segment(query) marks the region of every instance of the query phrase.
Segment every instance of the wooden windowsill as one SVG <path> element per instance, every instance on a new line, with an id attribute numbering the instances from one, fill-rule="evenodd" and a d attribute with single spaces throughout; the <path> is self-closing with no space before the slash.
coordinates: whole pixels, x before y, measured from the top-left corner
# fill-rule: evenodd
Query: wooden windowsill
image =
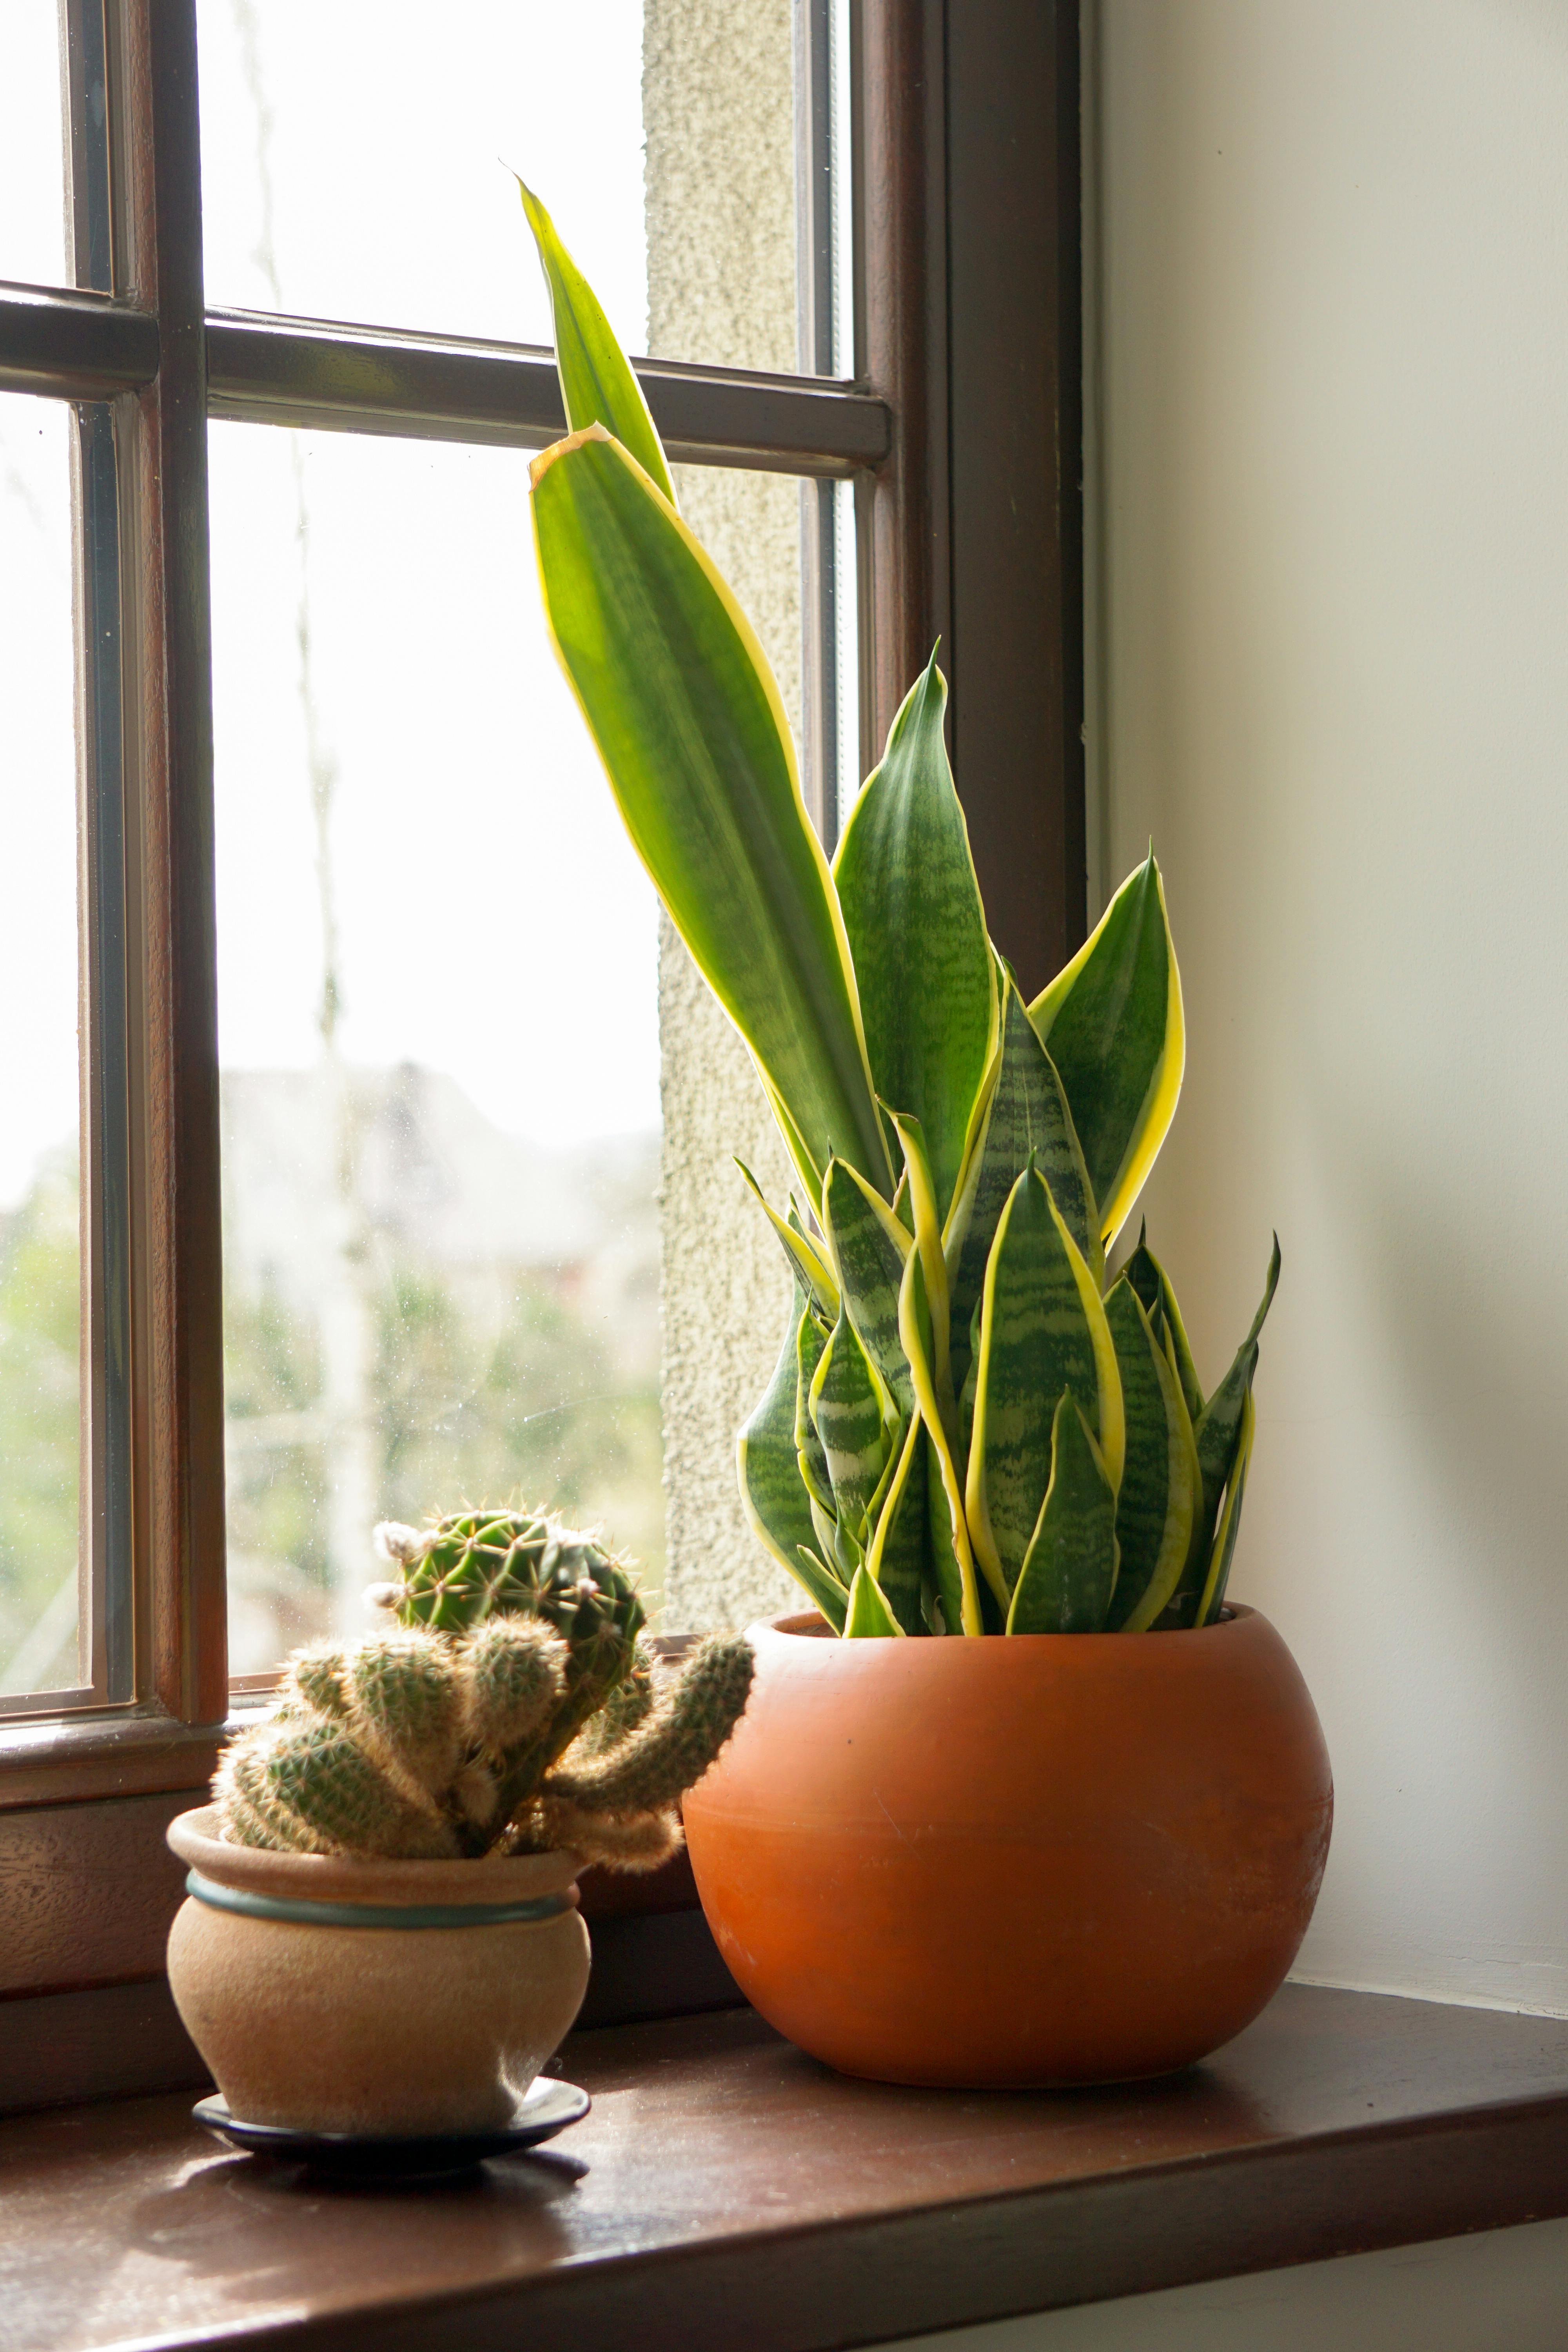
<path id="1" fill-rule="evenodd" d="M 1163 2084 L 1068 2095 L 927 2093 L 839 2079 L 789 2048 L 747 2011 L 578 2034 L 562 2067 L 594 2094 L 592 2116 L 549 2148 L 441 2188 L 335 2189 L 226 2153 L 191 2124 L 188 2094 L 57 2110 L 0 2125 L 0 2273 L 10 2338 L 38 2352 L 284 2341 L 291 2347 L 570 2352 L 625 2346 L 806 2352 L 1568 2213 L 1568 2023 L 1290 1986 L 1255 2026 L 1206 2066 Z"/>

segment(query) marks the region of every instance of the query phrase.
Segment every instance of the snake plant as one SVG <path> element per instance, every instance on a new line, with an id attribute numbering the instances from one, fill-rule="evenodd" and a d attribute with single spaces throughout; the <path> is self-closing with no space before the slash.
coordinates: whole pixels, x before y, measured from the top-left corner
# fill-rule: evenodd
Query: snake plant
<path id="1" fill-rule="evenodd" d="M 933 656 L 895 717 L 881 761 L 860 789 L 831 866 L 806 814 L 778 687 L 745 614 L 677 509 L 668 470 L 637 381 L 540 203 L 522 197 L 551 290 L 569 435 L 533 461 L 531 512 L 547 623 L 631 835 L 679 933 L 749 1049 L 798 1178 L 799 1201 L 763 1206 L 786 1256 L 795 1292 L 775 1372 L 737 1441 L 741 1492 L 751 1528 L 847 1637 L 1196 1628 L 1214 1619 L 1226 1591 L 1252 1445 L 1258 1334 L 1279 1276 L 1277 1241 L 1254 1327 L 1213 1395 L 1203 1394 L 1171 1281 L 1142 1239 L 1111 1280 L 1106 1263 L 1172 1123 L 1185 1062 L 1182 990 L 1154 856 L 1126 878 L 1086 944 L 1031 1003 L 991 940 L 943 737 L 945 684 Z"/>

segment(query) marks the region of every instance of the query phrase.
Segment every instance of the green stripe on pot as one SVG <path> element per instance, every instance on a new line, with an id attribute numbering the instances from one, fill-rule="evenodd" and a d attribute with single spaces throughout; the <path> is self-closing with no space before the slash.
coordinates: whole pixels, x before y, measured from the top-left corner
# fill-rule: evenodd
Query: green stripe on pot
<path id="1" fill-rule="evenodd" d="M 185 1884 L 190 1896 L 214 1908 L 273 1922 L 344 1928 L 445 1929 L 543 1921 L 574 1907 L 566 1894 L 555 1894 L 516 1903 L 406 1906 L 277 1898 L 217 1884 L 191 1870 Z"/>

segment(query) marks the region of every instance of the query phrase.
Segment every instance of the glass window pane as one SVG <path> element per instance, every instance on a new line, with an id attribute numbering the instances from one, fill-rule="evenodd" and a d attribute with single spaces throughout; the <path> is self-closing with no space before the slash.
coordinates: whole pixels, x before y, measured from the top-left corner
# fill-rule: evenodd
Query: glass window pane
<path id="1" fill-rule="evenodd" d="M 65 228 L 65 146 L 62 107 L 60 11 L 57 0 L 7 0 L 0 12 L 0 279 L 43 285 L 68 283 Z"/>
<path id="2" fill-rule="evenodd" d="M 663 1560 L 658 1345 L 657 908 L 549 647 L 538 603 L 523 453 L 217 425 L 210 432 L 224 1170 L 231 1664 L 237 1675 L 268 1672 L 291 1643 L 326 1629 L 363 1630 L 372 1523 L 511 1497 L 556 1504 L 635 1554 L 657 1599 Z"/>
<path id="3" fill-rule="evenodd" d="M 434 19 L 424 0 L 385 0 L 371 22 L 359 0 L 263 8 L 257 0 L 199 0 L 206 287 L 209 302 L 537 343 L 551 341 L 550 310 L 508 167 L 522 173 L 545 199 L 627 349 L 742 368 L 794 369 L 797 348 L 794 0 L 602 0 L 565 10 L 542 0 L 473 0 Z"/>
<path id="4" fill-rule="evenodd" d="M 6 1009 L 0 1058 L 6 1111 L 0 1128 L 0 1693 L 8 1697 L 79 1686 L 87 1677 L 78 1645 L 79 1472 L 81 1431 L 77 788 L 73 703 L 70 409 L 58 402 L 0 396 L 0 707 L 5 713 L 6 761 L 0 781 L 0 872 L 7 877 L 5 920 L 0 927 L 0 1002 Z"/>

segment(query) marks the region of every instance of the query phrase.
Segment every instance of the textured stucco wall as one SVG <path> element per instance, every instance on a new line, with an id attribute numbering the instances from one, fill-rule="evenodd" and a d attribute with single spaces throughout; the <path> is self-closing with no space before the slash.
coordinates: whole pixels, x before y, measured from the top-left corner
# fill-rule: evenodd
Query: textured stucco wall
<path id="1" fill-rule="evenodd" d="M 661 938 L 660 1013 L 663 1061 L 663 1391 L 668 1557 L 664 1624 L 673 1631 L 736 1623 L 788 1604 L 798 1591 L 751 1537 L 735 1491 L 734 1433 L 765 1384 L 780 1344 L 790 1293 L 777 1245 L 732 1163 L 742 1157 L 776 1203 L 787 1198 L 789 1168 L 747 1055 L 667 923 Z M 791 0 L 648 0 L 645 16 L 644 113 L 647 138 L 649 346 L 652 354 L 762 368 L 792 368 L 796 355 Z M 773 661 L 791 718 L 799 725 L 801 643 L 798 485 L 786 478 L 688 467 L 677 470 L 677 493 L 685 514 L 736 591 Z"/>

